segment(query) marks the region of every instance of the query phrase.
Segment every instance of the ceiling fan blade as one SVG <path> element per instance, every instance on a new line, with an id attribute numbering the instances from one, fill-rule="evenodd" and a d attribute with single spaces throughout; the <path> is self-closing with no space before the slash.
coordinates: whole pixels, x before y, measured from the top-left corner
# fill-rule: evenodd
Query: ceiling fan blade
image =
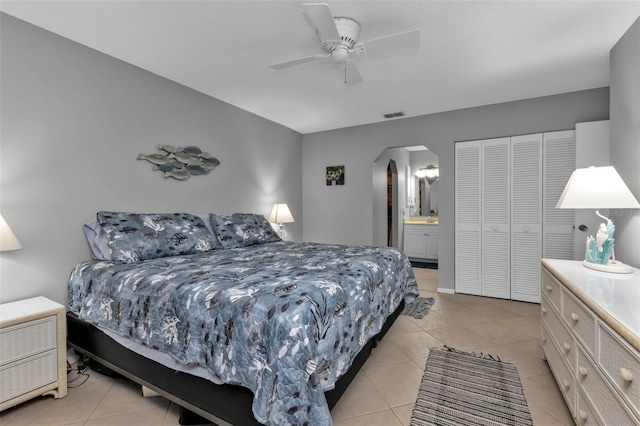
<path id="1" fill-rule="evenodd" d="M 269 67 L 275 70 L 280 70 L 298 65 L 299 65 L 330 57 L 330 55 L 326 54 L 318 54 L 316 55 L 308 56 L 280 63 L 269 65 Z"/>
<path id="2" fill-rule="evenodd" d="M 347 62 L 344 67 L 345 77 L 345 84 L 349 87 L 353 86 L 362 82 L 363 79 L 353 62 Z"/>
<path id="3" fill-rule="evenodd" d="M 371 53 L 374 54 L 403 49 L 416 48 L 420 46 L 420 31 L 417 30 L 410 31 L 386 36 L 370 40 L 363 43 L 367 54 Z"/>
<path id="4" fill-rule="evenodd" d="M 316 31 L 321 42 L 328 40 L 340 40 L 340 36 L 337 29 L 330 9 L 328 5 L 323 3 L 308 3 L 304 5 L 304 16 Z"/>

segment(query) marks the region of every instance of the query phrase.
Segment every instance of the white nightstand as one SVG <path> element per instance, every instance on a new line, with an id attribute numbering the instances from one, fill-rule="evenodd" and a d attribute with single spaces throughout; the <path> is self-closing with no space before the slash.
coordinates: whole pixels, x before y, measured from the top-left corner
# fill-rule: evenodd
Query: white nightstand
<path id="1" fill-rule="evenodd" d="M 44 297 L 37 297 L 15 302 L 0 304 L 0 411 L 41 395 L 52 395 L 56 398 L 63 398 L 67 393 L 66 350 L 66 330 L 65 307 Z"/>

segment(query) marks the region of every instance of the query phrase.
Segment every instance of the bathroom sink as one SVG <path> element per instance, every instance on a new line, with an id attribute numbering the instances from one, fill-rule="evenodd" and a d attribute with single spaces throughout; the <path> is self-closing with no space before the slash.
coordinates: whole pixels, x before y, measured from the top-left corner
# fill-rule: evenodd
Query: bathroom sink
<path id="1" fill-rule="evenodd" d="M 437 225 L 438 223 L 438 217 L 436 216 L 419 216 L 415 217 L 408 217 L 404 219 L 404 223 L 406 224 L 429 225 Z"/>

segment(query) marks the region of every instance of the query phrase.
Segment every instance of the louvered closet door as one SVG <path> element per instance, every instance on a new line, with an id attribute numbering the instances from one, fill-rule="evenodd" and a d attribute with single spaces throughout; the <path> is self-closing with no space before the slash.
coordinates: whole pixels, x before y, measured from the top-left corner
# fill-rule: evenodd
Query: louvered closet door
<path id="1" fill-rule="evenodd" d="M 480 242 L 480 210 L 481 206 L 480 197 L 480 158 L 481 140 L 455 143 L 455 289 L 456 293 L 463 293 L 481 295 Z"/>
<path id="2" fill-rule="evenodd" d="M 557 209 L 555 206 L 569 178 L 575 167 L 575 130 L 552 132 L 543 134 L 543 147 L 544 151 L 543 164 L 544 187 L 543 198 L 543 251 L 542 256 L 546 258 L 563 259 L 573 260 L 574 209 Z"/>
<path id="3" fill-rule="evenodd" d="M 542 249 L 542 134 L 511 137 L 511 164 L 512 170 L 511 195 L 511 299 L 532 302 L 540 303 L 540 262 Z"/>
<path id="4" fill-rule="evenodd" d="M 481 281 L 482 295 L 501 298 L 510 298 L 510 155 L 510 138 L 500 138 L 482 141 L 482 183 L 482 207 L 481 266 L 482 277 Z"/>

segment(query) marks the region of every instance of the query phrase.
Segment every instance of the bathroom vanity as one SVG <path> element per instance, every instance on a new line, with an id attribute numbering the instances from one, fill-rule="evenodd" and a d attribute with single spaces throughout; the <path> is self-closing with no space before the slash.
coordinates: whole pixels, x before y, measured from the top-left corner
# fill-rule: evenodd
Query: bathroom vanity
<path id="1" fill-rule="evenodd" d="M 408 257 L 417 259 L 438 261 L 438 218 L 433 216 L 417 216 L 404 219 L 404 246 L 403 250 Z"/>

